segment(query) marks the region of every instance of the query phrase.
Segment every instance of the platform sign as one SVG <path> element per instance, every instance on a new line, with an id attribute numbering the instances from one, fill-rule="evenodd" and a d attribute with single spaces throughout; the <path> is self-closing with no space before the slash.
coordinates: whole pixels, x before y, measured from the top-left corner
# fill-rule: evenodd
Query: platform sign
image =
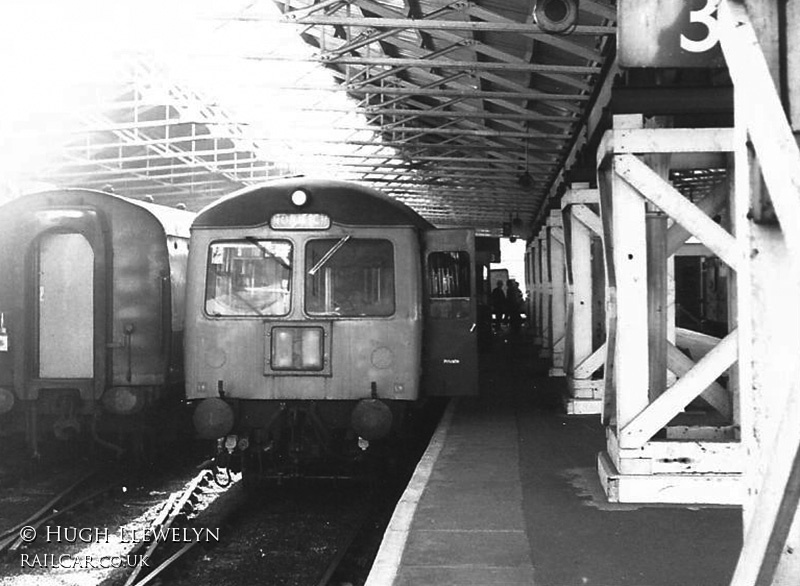
<path id="1" fill-rule="evenodd" d="M 717 11 L 719 0 L 621 0 L 618 4 L 618 53 L 621 66 L 631 68 L 656 68 L 660 67 L 691 68 L 724 67 L 725 63 L 719 43 L 717 25 Z"/>

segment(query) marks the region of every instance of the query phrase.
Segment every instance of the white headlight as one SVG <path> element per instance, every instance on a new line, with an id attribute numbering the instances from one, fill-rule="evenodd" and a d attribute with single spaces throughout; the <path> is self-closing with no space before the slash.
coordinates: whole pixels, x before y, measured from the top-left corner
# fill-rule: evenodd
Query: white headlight
<path id="1" fill-rule="evenodd" d="M 305 191 L 301 190 L 295 190 L 291 195 L 291 200 L 293 204 L 299 207 L 305 205 L 308 200 L 308 195 Z"/>

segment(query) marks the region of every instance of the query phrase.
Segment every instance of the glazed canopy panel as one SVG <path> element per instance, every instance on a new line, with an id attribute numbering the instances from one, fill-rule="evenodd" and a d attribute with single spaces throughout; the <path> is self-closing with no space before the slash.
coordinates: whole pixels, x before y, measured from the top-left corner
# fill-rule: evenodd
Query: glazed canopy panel
<path id="1" fill-rule="evenodd" d="M 68 121 L 58 120 L 35 136 L 23 119 L 8 132 L 38 146 L 27 156 L 31 168 L 16 168 L 20 178 L 62 187 L 113 188 L 117 194 L 169 205 L 183 203 L 194 212 L 237 189 L 296 174 L 359 182 L 405 202 L 435 226 L 474 226 L 484 235 L 501 235 L 504 224 L 525 237 L 566 182 L 580 180 L 572 170 L 597 122 L 595 114 L 610 97 L 608 78 L 613 78 L 617 9 L 611 0 L 538 0 L 511 0 L 295 0 L 265 4 L 234 0 L 225 3 L 197 2 L 189 11 L 140 14 L 143 26 L 169 20 L 160 28 L 180 31 L 151 48 L 145 42 L 112 62 L 120 71 L 94 74 L 98 87 L 81 87 Z M 553 23 L 562 16 L 569 25 L 553 32 Z M 159 53 L 161 47 L 178 52 L 177 58 Z M 98 15 L 76 14 L 75 19 L 100 19 Z M 113 46 L 102 50 L 114 56 Z"/>

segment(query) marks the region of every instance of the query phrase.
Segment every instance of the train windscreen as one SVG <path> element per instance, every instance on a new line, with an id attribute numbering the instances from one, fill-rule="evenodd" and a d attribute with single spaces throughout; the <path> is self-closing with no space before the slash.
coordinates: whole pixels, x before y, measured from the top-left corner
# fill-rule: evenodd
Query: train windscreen
<path id="1" fill-rule="evenodd" d="M 310 315 L 328 315 L 348 317 L 378 317 L 392 315 L 395 311 L 394 266 L 393 244 L 389 241 L 381 239 L 358 239 L 345 236 L 340 239 L 316 239 L 308 242 L 305 255 L 305 298 L 306 312 Z"/>
<path id="2" fill-rule="evenodd" d="M 281 316 L 289 314 L 291 297 L 292 244 L 287 241 L 249 238 L 244 240 L 215 242 L 210 245 L 207 270 L 205 307 L 207 314 L 215 316 Z"/>

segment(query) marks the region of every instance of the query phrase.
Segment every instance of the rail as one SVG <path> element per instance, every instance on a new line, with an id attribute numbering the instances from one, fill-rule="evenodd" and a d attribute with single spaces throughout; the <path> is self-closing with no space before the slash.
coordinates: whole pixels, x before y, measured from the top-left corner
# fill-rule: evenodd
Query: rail
<path id="1" fill-rule="evenodd" d="M 208 470 L 203 470 L 197 475 L 179 492 L 171 495 L 150 527 L 150 534 L 154 536 L 153 540 L 146 544 L 147 549 L 139 558 L 138 564 L 134 567 L 123 586 L 143 586 L 149 583 L 158 575 L 197 544 L 197 540 L 190 541 L 149 572 L 145 571 L 149 561 L 153 560 L 157 549 L 166 543 L 165 536 L 169 535 L 170 530 L 177 520 L 185 516 L 187 512 L 193 508 L 193 500 L 198 491 L 210 480 Z"/>

